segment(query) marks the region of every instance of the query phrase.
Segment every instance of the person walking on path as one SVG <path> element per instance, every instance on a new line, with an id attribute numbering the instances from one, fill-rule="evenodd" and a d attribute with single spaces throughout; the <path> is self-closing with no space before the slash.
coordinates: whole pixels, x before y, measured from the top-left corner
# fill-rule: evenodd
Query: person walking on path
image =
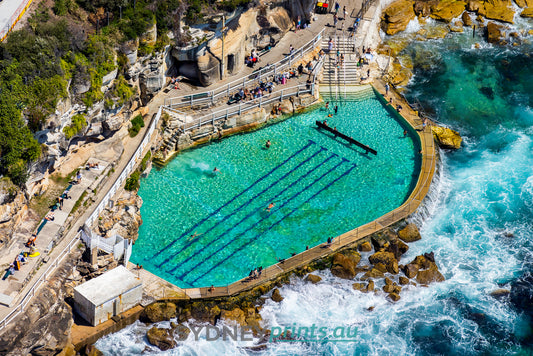
<path id="1" fill-rule="evenodd" d="M 336 2 L 334 7 L 335 11 L 335 15 L 337 15 L 338 11 L 340 8 L 340 4 L 337 2 Z"/>
<path id="2" fill-rule="evenodd" d="M 385 84 L 385 89 L 386 93 L 384 94 L 388 95 L 388 94 L 390 87 L 388 83 Z"/>
<path id="3" fill-rule="evenodd" d="M 343 9 L 343 20 L 344 22 L 347 18 L 348 14 L 346 8 L 346 6 L 344 6 Z"/>
<path id="4" fill-rule="evenodd" d="M 296 31 L 295 32 L 301 29 L 301 20 L 300 16 L 298 16 L 297 21 Z"/>
<path id="5" fill-rule="evenodd" d="M 336 12 L 333 17 L 334 21 L 334 27 L 336 27 L 338 22 L 338 18 Z"/>
<path id="6" fill-rule="evenodd" d="M 292 45 L 292 43 L 289 47 L 289 56 L 293 54 L 294 48 Z"/>

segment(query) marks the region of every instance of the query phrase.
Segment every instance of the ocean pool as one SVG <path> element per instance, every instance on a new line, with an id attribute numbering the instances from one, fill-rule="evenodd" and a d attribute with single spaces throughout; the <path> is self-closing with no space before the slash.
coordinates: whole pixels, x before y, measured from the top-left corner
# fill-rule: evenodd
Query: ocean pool
<path id="1" fill-rule="evenodd" d="M 327 240 L 371 221 L 401 205 L 408 197 L 417 180 L 420 158 L 415 138 L 416 133 L 387 110 L 375 95 L 363 100 L 330 101 L 329 111 L 322 107 L 249 133 L 239 134 L 180 154 L 162 169 L 154 169 L 141 183 L 139 194 L 144 201 L 141 211 L 143 221 L 131 260 L 151 272 L 180 287 L 220 286 L 229 284 L 247 276 L 249 271 L 259 266 L 266 267 Z M 331 126 L 378 151 L 377 155 L 368 154 L 363 150 L 317 128 L 315 120 L 325 120 Z M 332 109 L 336 104 L 339 108 L 337 115 Z M 264 147 L 267 140 L 271 142 L 270 148 Z M 265 208 L 274 203 L 270 211 Z"/>

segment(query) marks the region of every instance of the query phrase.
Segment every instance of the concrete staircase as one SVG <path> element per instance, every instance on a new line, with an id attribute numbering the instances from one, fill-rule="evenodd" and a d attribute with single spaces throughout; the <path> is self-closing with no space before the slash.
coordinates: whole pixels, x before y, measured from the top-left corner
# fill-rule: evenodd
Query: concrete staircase
<path id="1" fill-rule="evenodd" d="M 354 41 L 353 37 L 339 35 L 330 37 L 324 36 L 322 43 L 322 48 L 327 54 L 329 37 L 333 39 L 335 44 L 333 50 L 325 56 L 327 56 L 324 62 L 323 79 L 323 83 L 330 86 L 324 91 L 333 97 L 343 95 L 347 86 L 360 84 L 362 76 L 367 75 L 360 72 L 357 66 L 358 57 L 354 50 Z M 337 51 L 344 55 L 344 64 L 337 64 Z"/>

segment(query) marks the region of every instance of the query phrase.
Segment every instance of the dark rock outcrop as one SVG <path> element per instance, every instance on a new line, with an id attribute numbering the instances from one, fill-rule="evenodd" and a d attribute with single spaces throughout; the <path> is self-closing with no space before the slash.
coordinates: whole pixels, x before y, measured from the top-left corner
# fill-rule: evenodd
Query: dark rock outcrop
<path id="1" fill-rule="evenodd" d="M 398 237 L 403 241 L 408 243 L 411 242 L 417 241 L 421 239 L 421 236 L 419 231 L 415 224 L 409 223 L 405 228 L 401 229 L 398 233 Z"/>
<path id="2" fill-rule="evenodd" d="M 355 251 L 343 251 L 345 252 L 334 254 L 333 258 L 331 270 L 332 274 L 340 278 L 347 279 L 353 279 L 357 273 L 355 268 L 361 259 L 361 257 L 359 253 Z"/>
<path id="3" fill-rule="evenodd" d="M 147 339 L 152 345 L 157 346 L 160 350 L 165 351 L 175 347 L 177 345 L 175 339 L 174 341 L 173 333 L 172 329 L 162 328 L 155 327 L 155 326 L 148 330 L 147 335 Z"/>

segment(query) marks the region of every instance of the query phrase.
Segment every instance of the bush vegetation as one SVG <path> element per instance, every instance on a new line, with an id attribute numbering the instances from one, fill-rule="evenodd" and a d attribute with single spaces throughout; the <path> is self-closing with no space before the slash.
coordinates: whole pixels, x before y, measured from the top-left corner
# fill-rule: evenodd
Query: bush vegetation
<path id="1" fill-rule="evenodd" d="M 139 170 L 135 170 L 130 176 L 130 177 L 126 179 L 125 188 L 126 190 L 131 191 L 137 190 L 140 186 L 139 179 L 140 181 L 140 174 L 141 174 Z"/>
<path id="2" fill-rule="evenodd" d="M 135 116 L 131 121 L 132 126 L 129 129 L 129 131 L 130 137 L 134 137 L 137 135 L 141 128 L 145 126 L 145 124 L 142 115 L 138 114 L 140 115 Z"/>
<path id="3" fill-rule="evenodd" d="M 56 0 L 50 9 L 42 3 L 30 17 L 27 26 L 10 34 L 5 42 L 0 43 L 0 174 L 8 177 L 16 184 L 23 185 L 27 178 L 27 166 L 41 156 L 41 147 L 33 137 L 33 133 L 46 128 L 48 117 L 55 112 L 58 102 L 69 95 L 66 89 L 90 85 L 90 89 L 76 98 L 89 107 L 105 98 L 101 90 L 102 78 L 117 67 L 122 71 L 126 66 L 126 57 L 116 53 L 116 48 L 125 41 L 139 37 L 153 24 L 157 22 L 158 40 L 155 46 L 144 46 L 140 52 L 149 53 L 162 50 L 170 41 L 166 35 L 169 30 L 178 30 L 179 19 L 184 18 L 190 23 L 197 23 L 207 11 L 224 9 L 232 10 L 237 6 L 246 4 L 251 0 L 229 0 L 219 3 L 212 0 Z M 120 75 L 110 96 L 122 105 L 133 96 L 134 91 Z M 69 127 L 63 130 L 69 139 L 84 128 L 85 120 L 78 116 Z M 130 135 L 135 136 L 144 124 L 141 118 L 133 124 Z M 114 103 L 107 98 L 106 106 L 110 107 Z"/>
<path id="4" fill-rule="evenodd" d="M 73 116 L 71 120 L 72 124 L 63 128 L 63 132 L 64 132 L 67 139 L 71 138 L 75 135 L 80 133 L 86 126 L 87 125 L 86 121 L 85 116 L 81 114 L 78 114 Z"/>

